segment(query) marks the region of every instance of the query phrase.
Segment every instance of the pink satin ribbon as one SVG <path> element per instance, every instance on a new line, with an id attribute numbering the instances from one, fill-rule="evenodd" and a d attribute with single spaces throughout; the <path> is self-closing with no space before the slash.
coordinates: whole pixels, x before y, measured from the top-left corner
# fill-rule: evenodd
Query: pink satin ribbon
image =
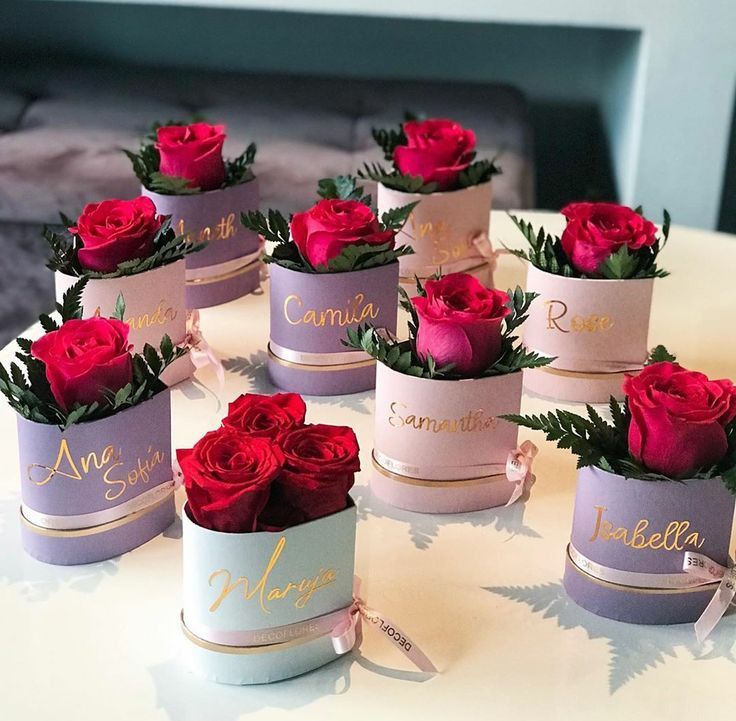
<path id="1" fill-rule="evenodd" d="M 426 655 L 401 628 L 384 615 L 366 605 L 359 594 L 360 586 L 360 579 L 356 577 L 354 584 L 354 601 L 348 618 L 337 625 L 332 632 L 332 638 L 333 646 L 337 654 L 341 655 L 348 652 L 355 646 L 357 635 L 357 625 L 361 619 L 367 620 L 370 626 L 379 632 L 403 654 L 421 671 L 429 673 L 438 673 L 437 669 Z"/>
<path id="2" fill-rule="evenodd" d="M 534 459 L 538 453 L 538 448 L 531 441 L 527 440 L 522 443 L 519 447 L 509 453 L 506 465 L 506 474 L 508 481 L 516 485 L 506 505 L 507 506 L 511 505 L 519 499 L 526 491 L 530 490 L 536 480 L 532 473 L 532 465 Z"/>
<path id="3" fill-rule="evenodd" d="M 187 334 L 185 340 L 185 344 L 189 349 L 191 360 L 196 369 L 204 368 L 208 365 L 212 367 L 217 377 L 220 388 L 224 387 L 225 375 L 225 371 L 222 363 L 211 346 L 207 343 L 202 334 L 200 326 L 200 317 L 199 310 L 195 309 L 188 312 L 187 323 Z"/>
<path id="4" fill-rule="evenodd" d="M 498 263 L 498 256 L 509 251 L 501 250 L 494 250 L 490 238 L 486 232 L 482 231 L 471 238 L 471 242 L 475 246 L 479 253 L 486 261 L 489 267 L 491 274 L 495 273 Z"/>
<path id="5" fill-rule="evenodd" d="M 695 631 L 698 642 L 702 643 L 710 634 L 734 601 L 736 593 L 736 568 L 732 564 L 728 567 L 724 567 L 704 555 L 692 552 L 686 552 L 683 564 L 683 570 L 687 573 L 705 580 L 721 581 L 713 597 L 695 624 Z"/>

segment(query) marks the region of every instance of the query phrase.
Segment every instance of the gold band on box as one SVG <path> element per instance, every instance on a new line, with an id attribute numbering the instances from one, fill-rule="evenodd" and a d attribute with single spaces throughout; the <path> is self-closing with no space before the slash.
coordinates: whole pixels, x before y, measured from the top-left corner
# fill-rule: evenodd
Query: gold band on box
<path id="1" fill-rule="evenodd" d="M 67 538 L 80 537 L 94 535 L 106 532 L 135 521 L 148 514 L 170 500 L 174 493 L 173 488 L 171 492 L 156 502 L 144 508 L 133 512 L 121 518 L 101 524 L 84 528 L 76 529 L 63 529 L 65 530 L 45 528 L 32 523 L 26 518 L 21 508 L 19 512 L 22 524 L 32 532 L 39 535 L 61 538 Z"/>
<path id="2" fill-rule="evenodd" d="M 349 370 L 373 366 L 376 362 L 374 358 L 363 359 L 350 363 L 344 363 L 329 365 L 309 365 L 286 360 L 281 358 L 272 352 L 270 343 L 267 348 L 269 358 L 279 365 L 289 368 L 312 372 L 332 372 L 344 370 Z"/>

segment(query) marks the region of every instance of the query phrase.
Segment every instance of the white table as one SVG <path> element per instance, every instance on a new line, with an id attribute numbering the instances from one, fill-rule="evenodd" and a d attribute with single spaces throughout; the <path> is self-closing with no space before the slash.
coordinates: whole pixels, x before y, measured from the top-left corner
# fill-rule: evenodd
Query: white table
<path id="1" fill-rule="evenodd" d="M 443 672 L 435 678 L 416 672 L 385 641 L 368 631 L 362 649 L 306 676 L 269 686 L 237 688 L 206 683 L 187 673 L 178 663 L 181 557 L 180 526 L 121 558 L 89 566 L 64 568 L 44 565 L 24 555 L 20 547 L 17 511 L 19 500 L 13 412 L 3 403 L 0 413 L 0 441 L 5 461 L 0 493 L 0 720 L 9 721 L 48 719 L 83 721 L 233 721 L 246 718 L 281 719 L 292 711 L 303 719 L 336 719 L 481 718 L 558 721 L 585 719 L 690 719 L 696 706 L 702 718 L 722 719 L 728 714 L 727 693 L 736 672 L 736 617 L 727 617 L 701 650 L 690 627 L 637 627 L 597 618 L 567 601 L 560 584 L 565 545 L 569 534 L 575 478 L 573 457 L 536 437 L 542 451 L 535 469 L 538 479 L 529 504 L 456 516 L 426 516 L 393 510 L 370 496 L 367 471 L 360 475 L 353 493 L 359 509 L 357 563 L 367 601 L 403 625 Z M 667 342 L 684 364 L 714 375 L 736 377 L 736 335 L 731 328 L 734 303 L 731 272 L 736 265 L 736 241 L 728 236 L 675 227 L 661 263 L 673 276 L 656 283 L 651 342 Z M 260 294 L 203 313 L 203 328 L 228 368 L 225 389 L 219 392 L 212 373 L 201 371 L 200 384 L 187 383 L 173 393 L 175 445 L 185 448 L 218 424 L 228 400 L 245 391 L 270 392 L 263 364 L 268 325 L 266 296 Z M 309 398 L 310 420 L 352 425 L 360 437 L 364 469 L 369 469 L 373 402 L 371 393 L 332 398 Z M 501 262 L 496 282 L 503 287 L 523 280 L 524 266 L 508 255 Z M 520 237 L 503 214 L 493 214 L 491 238 L 518 246 Z M 535 412 L 552 407 L 542 400 L 524 397 L 523 411 Z M 558 227 L 557 216 L 527 214 L 529 218 Z M 13 349 L 5 348 L 0 355 L 7 362 Z"/>

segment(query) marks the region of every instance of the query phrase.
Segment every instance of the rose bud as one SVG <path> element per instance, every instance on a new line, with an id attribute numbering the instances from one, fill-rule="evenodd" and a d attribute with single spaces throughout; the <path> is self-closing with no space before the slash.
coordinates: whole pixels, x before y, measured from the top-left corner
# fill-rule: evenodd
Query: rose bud
<path id="1" fill-rule="evenodd" d="M 411 301 L 418 314 L 419 324 L 416 339 L 416 351 L 423 360 L 430 354 L 439 367 L 454 363 L 454 371 L 465 378 L 479 375 L 493 364 L 500 356 L 502 344 L 502 321 L 511 311 L 506 305 L 510 300 L 508 294 L 502 291 L 486 288 L 474 277 L 465 273 L 452 273 L 439 280 L 428 280 L 424 287 L 427 297 L 413 297 Z"/>
<path id="2" fill-rule="evenodd" d="M 397 146 L 394 151 L 394 164 L 401 173 L 421 177 L 424 183 L 437 182 L 440 190 L 451 189 L 457 182 L 459 174 L 470 165 L 474 157 L 476 140 L 474 132 L 453 121 L 444 119 L 431 119 L 423 121 L 411 121 L 404 123 L 403 128 L 408 144 Z"/>
<path id="3" fill-rule="evenodd" d="M 204 191 L 219 188 L 225 180 L 225 168 L 222 152 L 226 137 L 224 125 L 212 125 L 201 122 L 183 126 L 168 126 L 158 128 L 156 147 L 160 156 L 160 164 L 159 171 L 164 175 L 189 179 L 189 187 L 198 188 Z"/>
<path id="4" fill-rule="evenodd" d="M 296 427 L 303 425 L 306 412 L 306 406 L 300 395 L 292 393 L 279 393 L 271 396 L 247 393 L 242 395 L 229 404 L 228 414 L 222 421 L 223 425 L 257 436 L 277 440 L 286 432 Z"/>
<path id="5" fill-rule="evenodd" d="M 630 208 L 610 203 L 582 203 L 568 204 L 561 212 L 567 220 L 567 225 L 561 237 L 561 244 L 573 267 L 580 272 L 592 276 L 598 275 L 600 267 L 610 256 L 624 246 L 634 250 L 656 243 L 656 228 L 654 224 Z"/>
<path id="6" fill-rule="evenodd" d="M 230 533 L 246 533 L 255 531 L 258 518 L 268 500 L 272 483 L 281 471 L 284 459 L 281 450 L 267 438 L 259 438 L 228 427 L 224 427 L 208 433 L 189 450 L 177 450 L 177 456 L 183 475 L 191 515 L 199 525 L 212 530 Z"/>
<path id="7" fill-rule="evenodd" d="M 69 411 L 75 404 L 88 405 L 97 402 L 104 402 L 106 395 L 112 394 L 132 381 L 132 363 L 128 341 L 129 326 L 118 320 L 100 317 L 67 320 L 58 330 L 47 333 L 31 344 L 31 355 L 44 363 L 46 376 L 53 396 L 62 410 Z"/>
<path id="8" fill-rule="evenodd" d="M 645 367 L 637 376 L 628 376 L 623 385 L 631 415 L 628 438 L 629 450 L 633 458 L 645 466 L 647 470 L 676 479 L 682 479 L 699 470 L 706 470 L 723 459 L 729 449 L 725 428 L 736 416 L 736 389 L 730 380 L 709 380 L 703 373 L 686 370 L 677 363 L 659 362 Z"/>
<path id="9" fill-rule="evenodd" d="M 150 257 L 154 250 L 154 238 L 162 226 L 163 218 L 156 214 L 156 206 L 148 197 L 139 197 L 132 200 L 121 200 L 113 199 L 86 205 L 78 219 L 76 225 L 67 229 L 80 238 L 83 247 L 78 250 L 79 263 L 83 268 L 100 273 L 110 273 L 116 271 L 119 265 L 123 262 Z"/>
<path id="10" fill-rule="evenodd" d="M 317 424 L 292 430 L 283 437 L 282 445 L 285 461 L 283 472 L 274 484 L 272 498 L 262 516 L 262 521 L 272 531 L 283 527 L 280 523 L 292 525 L 323 517 L 347 508 L 349 490 L 353 486 L 355 473 L 360 470 L 358 441 L 352 428 Z"/>
<path id="11" fill-rule="evenodd" d="M 392 249 L 395 234 L 390 230 L 382 231 L 377 218 L 368 206 L 357 200 L 324 199 L 307 211 L 295 214 L 291 219 L 290 228 L 291 235 L 303 258 L 315 268 L 328 265 L 329 261 L 342 253 L 347 246 L 358 244 L 381 245 L 389 243 Z"/>

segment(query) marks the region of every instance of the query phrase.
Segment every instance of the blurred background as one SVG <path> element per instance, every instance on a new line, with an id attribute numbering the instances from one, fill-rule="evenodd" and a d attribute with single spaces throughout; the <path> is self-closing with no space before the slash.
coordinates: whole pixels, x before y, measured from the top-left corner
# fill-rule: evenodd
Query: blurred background
<path id="1" fill-rule="evenodd" d="M 227 155 L 238 155 L 252 139 L 259 145 L 255 170 L 261 182 L 263 205 L 291 211 L 311 205 L 318 178 L 352 171 L 380 155 L 369 134 L 372 126 L 396 125 L 406 112 L 454 118 L 477 131 L 480 156 L 496 156 L 504 174 L 494 180 L 494 208 L 558 208 L 573 199 L 610 200 L 639 205 L 658 223 L 665 206 L 678 224 L 736 232 L 736 135 L 733 122 L 736 73 L 735 0 L 470 0 L 403 2 L 392 0 L 167 0 L 126 2 L 78 0 L 1 0 L 0 13 L 0 344 L 8 341 L 52 305 L 52 276 L 44 266 L 43 224 L 57 222 L 59 209 L 74 218 L 86 202 L 138 195 L 138 187 L 121 147 L 134 149 L 153 121 L 185 120 L 197 115 L 228 125 Z"/>

